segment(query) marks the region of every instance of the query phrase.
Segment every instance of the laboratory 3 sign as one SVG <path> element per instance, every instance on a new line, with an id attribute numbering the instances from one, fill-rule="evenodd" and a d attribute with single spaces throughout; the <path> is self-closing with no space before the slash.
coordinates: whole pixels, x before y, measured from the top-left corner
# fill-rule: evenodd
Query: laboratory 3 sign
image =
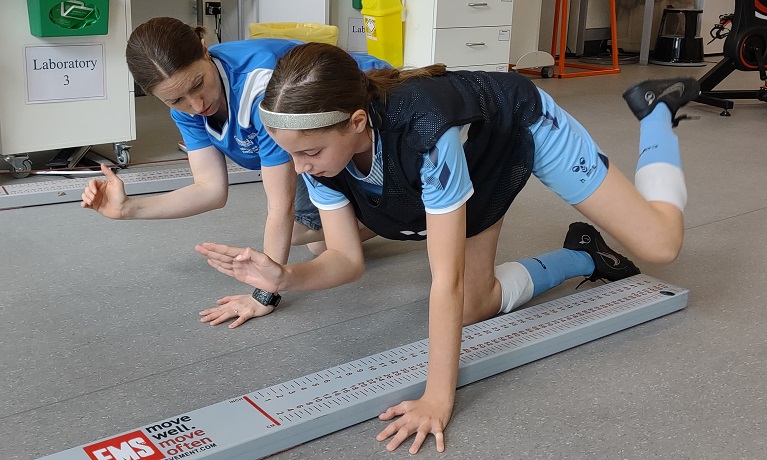
<path id="1" fill-rule="evenodd" d="M 41 46 L 33 45 L 25 46 L 26 99 L 28 103 L 34 103 L 68 101 L 87 99 L 106 99 L 104 56 L 103 44 L 80 44 L 78 45 L 49 45 Z"/>

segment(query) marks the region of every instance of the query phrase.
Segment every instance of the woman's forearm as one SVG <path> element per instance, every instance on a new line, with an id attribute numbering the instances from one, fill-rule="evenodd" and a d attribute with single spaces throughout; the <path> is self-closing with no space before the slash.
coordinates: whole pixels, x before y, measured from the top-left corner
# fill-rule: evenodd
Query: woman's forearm
<path id="1" fill-rule="evenodd" d="M 121 219 L 167 219 L 188 217 L 212 210 L 222 208 L 226 204 L 228 197 L 228 176 L 226 163 L 224 155 L 213 146 L 189 152 L 188 157 L 194 183 L 170 192 L 159 195 L 144 197 L 130 198 L 124 202 Z"/>
<path id="2" fill-rule="evenodd" d="M 287 264 L 289 255 L 294 222 L 294 204 L 297 178 L 291 162 L 275 166 L 262 167 L 262 182 L 267 200 L 267 216 L 264 231 L 263 252 L 275 261 L 281 264 Z"/>
<path id="3" fill-rule="evenodd" d="M 206 186 L 198 184 L 192 184 L 177 190 L 160 195 L 145 197 L 132 197 L 124 202 L 121 219 L 167 219 L 188 217 L 223 207 L 226 203 L 228 195 L 226 186 L 222 187 L 214 186 Z"/>
<path id="4" fill-rule="evenodd" d="M 292 208 L 287 210 L 269 210 L 266 221 L 264 231 L 263 251 L 271 258 L 282 265 L 287 263 L 290 250 L 291 238 L 293 226 Z"/>

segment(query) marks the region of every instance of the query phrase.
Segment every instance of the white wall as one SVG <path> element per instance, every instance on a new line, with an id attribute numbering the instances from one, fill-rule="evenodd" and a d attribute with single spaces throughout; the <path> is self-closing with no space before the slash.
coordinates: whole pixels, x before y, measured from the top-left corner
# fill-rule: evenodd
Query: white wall
<path id="1" fill-rule="evenodd" d="M 701 22 L 701 35 L 704 41 L 704 54 L 714 54 L 723 52 L 724 40 L 716 40 L 709 44 L 711 40 L 710 31 L 715 24 L 719 23 L 719 16 L 725 14 L 734 13 L 734 0 L 705 0 L 703 8 L 703 12 Z"/>
<path id="2" fill-rule="evenodd" d="M 154 17 L 165 16 L 174 17 L 188 23 L 192 24 L 196 23 L 196 16 L 192 6 L 196 3 L 194 0 L 165 0 L 161 1 L 151 0 L 132 0 L 132 10 L 131 8 L 133 28 Z"/>
<path id="3" fill-rule="evenodd" d="M 196 9 L 195 11 L 196 0 L 131 0 L 131 5 L 132 25 L 134 29 L 139 25 L 154 17 L 166 16 L 176 18 L 190 24 L 196 24 L 197 20 Z M 208 30 L 209 34 L 205 41 L 210 44 L 218 42 L 215 35 L 215 22 L 213 16 L 204 16 L 204 25 Z M 222 9 L 224 9 L 224 4 L 222 1 Z"/>
<path id="4" fill-rule="evenodd" d="M 618 45 L 626 51 L 639 51 L 641 41 L 644 9 L 644 1 L 634 0 L 617 1 Z M 734 0 L 704 0 L 703 5 L 704 14 L 701 29 L 701 35 L 704 39 L 704 44 L 710 40 L 708 33 L 715 22 L 707 18 L 712 17 L 718 22 L 718 15 L 732 11 L 732 6 L 726 7 L 727 4 L 734 5 Z M 702 0 L 646 0 L 654 1 L 653 18 L 653 25 L 649 32 L 651 37 L 651 49 L 654 45 L 663 9 L 673 4 L 676 8 L 697 8 Z M 539 48 L 549 52 L 551 44 L 553 24 L 553 13 L 555 0 L 543 0 L 543 4 L 539 42 Z M 609 27 L 609 2 L 592 0 L 588 4 L 587 27 Z M 706 47 L 706 53 L 715 52 Z M 573 47 L 574 43 L 568 42 L 568 46 Z M 721 52 L 721 43 L 718 50 Z M 715 42 L 711 49 L 715 48 Z"/>
<path id="5" fill-rule="evenodd" d="M 339 34 L 338 45 L 341 47 L 350 51 L 362 52 L 366 52 L 366 47 L 364 29 L 362 29 L 362 16 L 360 12 L 352 8 L 352 4 L 351 0 L 331 0 L 331 24 L 336 25 L 339 29 Z"/>
<path id="6" fill-rule="evenodd" d="M 366 52 L 364 33 L 361 28 L 362 16 L 357 10 L 353 9 L 351 0 L 327 0 L 330 12 L 328 22 L 339 27 L 338 45 L 345 49 Z M 132 20 L 134 28 L 152 17 L 165 16 L 174 17 L 190 24 L 196 24 L 195 0 L 132 0 Z M 323 22 L 323 7 L 317 6 L 312 9 L 296 10 L 301 13 L 293 15 L 285 10 L 285 5 L 295 0 L 242 0 L 243 8 L 241 15 L 245 28 L 250 22 L 254 22 L 259 14 L 259 3 L 261 3 L 262 15 L 265 1 L 275 2 L 278 7 L 273 11 L 277 16 L 266 17 L 270 21 Z M 220 0 L 222 4 L 222 41 L 238 40 L 238 29 L 237 0 Z M 214 31 L 215 25 L 213 16 L 204 16 L 204 24 L 209 30 L 208 43 L 216 43 Z M 313 5 L 323 3 L 318 0 L 307 0 Z M 247 37 L 247 28 L 243 30 Z M 352 33 L 352 40 L 348 39 Z M 355 31 L 351 31 L 353 26 Z"/>
<path id="7" fill-rule="evenodd" d="M 278 21 L 301 22 L 328 22 L 339 27 L 339 36 L 338 45 L 346 49 L 352 43 L 352 51 L 366 51 L 364 33 L 358 26 L 355 33 L 350 31 L 358 22 L 361 28 L 362 15 L 352 8 L 351 0 L 327 0 L 330 12 L 328 21 L 324 21 L 324 8 L 320 0 L 302 0 L 312 5 L 312 9 L 302 8 L 295 9 L 294 0 L 241 0 L 243 7 L 241 15 L 245 27 L 251 22 L 255 22 L 259 15 L 259 6 L 263 17 L 265 5 L 272 1 L 275 6 L 273 14 L 267 10 L 266 17 L 262 21 L 274 22 Z M 190 24 L 196 24 L 195 0 L 132 0 L 132 19 L 134 28 L 152 17 L 165 16 L 174 17 Z M 238 40 L 238 29 L 237 0 L 220 0 L 222 4 L 222 41 Z M 210 33 L 208 39 L 211 44 L 217 42 L 214 36 L 214 17 L 205 15 L 204 22 Z M 285 8 L 288 4 L 297 14 L 293 14 Z M 349 39 L 350 33 L 354 34 L 351 41 Z M 247 35 L 246 27 L 243 32 Z"/>

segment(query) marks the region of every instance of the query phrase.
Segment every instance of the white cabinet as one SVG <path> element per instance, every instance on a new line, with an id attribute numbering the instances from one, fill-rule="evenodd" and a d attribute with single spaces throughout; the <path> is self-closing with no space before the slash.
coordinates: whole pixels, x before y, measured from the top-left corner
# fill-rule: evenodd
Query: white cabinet
<path id="1" fill-rule="evenodd" d="M 254 22 L 311 22 L 323 24 L 328 24 L 330 20 L 330 6 L 328 0 L 323 1 L 317 0 L 255 0 L 256 14 Z"/>
<path id="2" fill-rule="evenodd" d="M 463 69 L 470 70 L 508 71 L 511 36 L 512 4 L 511 0 L 488 0 L 482 1 L 460 0 L 407 0 L 405 4 L 404 66 L 420 67 L 436 63 L 443 63 L 453 70 Z"/>
<path id="3" fill-rule="evenodd" d="M 128 71 L 125 59 L 125 49 L 130 31 L 130 0 L 110 0 L 108 35 L 39 38 L 31 35 L 28 21 L 26 2 L 15 0 L 3 2 L 3 13 L 0 17 L 0 81 L 0 129 L 2 135 L 0 142 L 0 155 L 10 155 L 80 146 L 128 141 L 136 138 L 133 82 Z M 105 97 L 81 100 L 31 103 L 27 101 L 29 76 L 25 69 L 25 53 L 28 47 L 49 47 L 53 49 L 71 50 L 70 45 L 91 45 L 103 48 L 103 79 L 99 76 L 99 84 L 103 86 Z M 66 85 L 70 82 L 66 74 L 58 81 L 50 81 L 51 92 L 54 84 Z"/>

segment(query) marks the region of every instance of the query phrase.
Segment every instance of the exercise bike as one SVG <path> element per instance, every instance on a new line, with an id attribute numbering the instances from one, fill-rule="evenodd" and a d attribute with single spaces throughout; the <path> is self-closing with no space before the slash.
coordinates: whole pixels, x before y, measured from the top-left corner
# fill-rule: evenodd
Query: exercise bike
<path id="1" fill-rule="evenodd" d="M 754 99 L 767 102 L 767 72 L 764 65 L 767 60 L 767 0 L 735 0 L 735 9 L 733 14 L 721 18 L 731 22 L 731 28 L 725 39 L 723 52 L 724 58 L 704 75 L 699 80 L 701 94 L 695 101 L 704 104 L 722 108 L 721 116 L 730 116 L 729 109 L 733 109 L 734 103 L 729 99 Z M 763 84 L 758 90 L 715 90 L 713 89 L 735 70 L 750 71 L 758 71 Z"/>

